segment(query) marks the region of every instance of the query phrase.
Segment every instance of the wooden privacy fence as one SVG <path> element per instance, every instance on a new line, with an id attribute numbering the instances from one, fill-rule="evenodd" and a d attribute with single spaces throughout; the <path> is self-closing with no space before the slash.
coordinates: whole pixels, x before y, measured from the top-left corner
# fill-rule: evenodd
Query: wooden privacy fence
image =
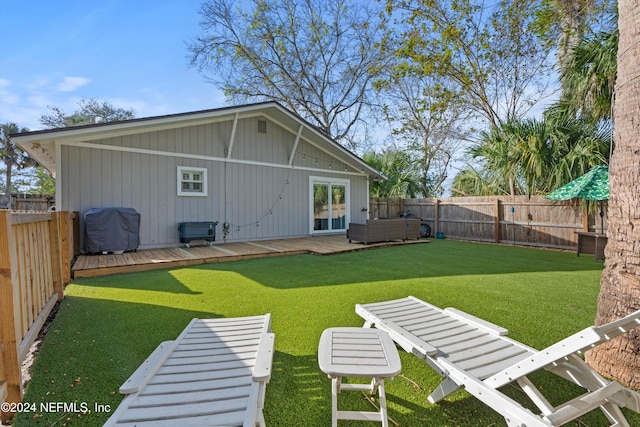
<path id="1" fill-rule="evenodd" d="M 488 197 L 463 197 L 436 199 L 371 198 L 369 208 L 370 218 L 396 216 L 405 210 L 418 217 L 425 219 L 432 229 L 432 236 L 442 233 L 446 237 L 467 240 L 567 249 L 575 249 L 577 245 L 576 231 L 600 231 L 600 217 L 598 213 L 589 213 L 578 203 L 570 201 L 564 202 L 550 201 L 541 196 L 490 196 Z M 604 207 L 604 227 L 606 230 L 606 201 Z"/>
<path id="2" fill-rule="evenodd" d="M 18 194 L 12 194 L 11 201 L 11 209 L 18 211 L 46 211 L 55 206 L 55 196 L 51 195 Z"/>
<path id="3" fill-rule="evenodd" d="M 77 214 L 66 212 L 18 212 L 0 209 L 0 402 L 19 403 L 23 395 L 21 364 L 56 302 L 63 299 L 63 286 L 70 281 L 70 267 L 75 251 L 75 239 L 77 223 Z M 11 413 L 2 412 L 1 417 L 3 421 L 11 417 Z"/>

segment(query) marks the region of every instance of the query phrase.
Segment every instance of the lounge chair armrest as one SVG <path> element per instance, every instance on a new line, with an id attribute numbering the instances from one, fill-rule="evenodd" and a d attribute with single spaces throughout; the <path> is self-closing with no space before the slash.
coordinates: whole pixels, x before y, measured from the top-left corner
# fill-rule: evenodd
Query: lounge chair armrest
<path id="1" fill-rule="evenodd" d="M 257 382 L 269 380 L 271 375 L 275 340 L 275 333 L 267 333 L 263 335 L 258 348 L 253 374 L 253 381 Z"/>
<path id="2" fill-rule="evenodd" d="M 621 335 L 635 328 L 640 327 L 640 309 L 622 318 L 600 326 L 595 327 L 602 336 L 604 341 Z"/>
<path id="3" fill-rule="evenodd" d="M 467 323 L 472 324 L 491 333 L 502 336 L 506 336 L 508 334 L 508 330 L 504 328 L 482 319 L 478 318 L 463 311 L 450 307 L 443 310 L 452 316 L 456 317 Z"/>
<path id="4" fill-rule="evenodd" d="M 121 394 L 129 394 L 138 392 L 145 386 L 176 346 L 176 341 L 164 341 L 152 352 L 138 368 L 122 385 L 119 390 Z"/>

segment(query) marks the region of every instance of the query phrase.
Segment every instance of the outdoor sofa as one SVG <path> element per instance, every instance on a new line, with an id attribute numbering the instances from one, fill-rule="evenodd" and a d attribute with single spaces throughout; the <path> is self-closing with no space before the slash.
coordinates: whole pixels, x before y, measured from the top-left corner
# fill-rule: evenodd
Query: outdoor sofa
<path id="1" fill-rule="evenodd" d="M 420 238 L 420 219 L 412 218 L 386 218 L 382 219 L 367 220 L 366 224 L 356 223 L 349 223 L 349 227 L 347 231 L 347 237 L 350 243 L 354 241 L 360 242 L 366 244 L 385 241 L 415 239 Z"/>

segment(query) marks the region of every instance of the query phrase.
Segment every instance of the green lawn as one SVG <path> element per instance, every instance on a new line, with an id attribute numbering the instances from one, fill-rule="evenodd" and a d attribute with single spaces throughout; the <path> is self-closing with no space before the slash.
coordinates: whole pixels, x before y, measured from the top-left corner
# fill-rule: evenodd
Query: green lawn
<path id="1" fill-rule="evenodd" d="M 360 326 L 364 322 L 354 313 L 354 305 L 413 295 L 441 307 L 453 306 L 509 329 L 511 337 L 539 349 L 593 323 L 602 265 L 590 256 L 577 257 L 572 253 L 441 240 L 428 244 L 410 245 L 328 256 L 304 255 L 223 263 L 75 281 L 66 288 L 66 295 L 32 370 L 33 378 L 27 387 L 24 402 L 78 402 L 93 410 L 95 404 L 115 408 L 121 400 L 118 388 L 161 341 L 174 339 L 193 317 L 229 317 L 271 313 L 276 345 L 273 375 L 267 389 L 265 416 L 269 426 L 321 426 L 330 424 L 330 381 L 317 367 L 317 344 L 323 329 L 334 326 Z M 441 378 L 417 357 L 401 352 L 403 373 L 387 384 L 389 414 L 400 426 L 506 426 L 503 418 L 462 390 L 438 405 L 430 405 L 426 398 Z M 109 413 L 68 414 L 39 412 L 17 415 L 15 425 L 102 425 Z M 532 377 L 553 400 L 564 399 L 575 390 L 547 373 Z M 345 409 L 370 407 L 362 395 L 350 391 L 341 397 Z M 580 426 L 599 426 L 605 422 L 598 412 L 582 418 Z M 509 385 L 505 392 L 524 403 L 524 393 Z M 370 423 L 340 422 L 344 426 L 376 425 Z M 631 424 L 640 425 L 640 417 L 628 415 Z"/>

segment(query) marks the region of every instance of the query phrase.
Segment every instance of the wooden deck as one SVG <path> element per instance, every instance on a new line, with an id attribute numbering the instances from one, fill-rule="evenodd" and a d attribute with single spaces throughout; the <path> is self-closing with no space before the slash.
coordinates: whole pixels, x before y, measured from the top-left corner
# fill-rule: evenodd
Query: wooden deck
<path id="1" fill-rule="evenodd" d="M 135 272 L 187 266 L 200 264 L 279 256 L 302 254 L 311 254 L 324 255 L 356 251 L 375 248 L 407 244 L 426 243 L 426 239 L 373 243 L 366 245 L 359 243 L 349 243 L 347 238 L 343 235 L 334 235 L 330 236 L 321 236 L 248 242 L 218 243 L 211 246 L 174 247 L 170 248 L 141 250 L 120 254 L 94 255 L 80 255 L 72 266 L 72 278 L 104 276 L 119 273 Z"/>

